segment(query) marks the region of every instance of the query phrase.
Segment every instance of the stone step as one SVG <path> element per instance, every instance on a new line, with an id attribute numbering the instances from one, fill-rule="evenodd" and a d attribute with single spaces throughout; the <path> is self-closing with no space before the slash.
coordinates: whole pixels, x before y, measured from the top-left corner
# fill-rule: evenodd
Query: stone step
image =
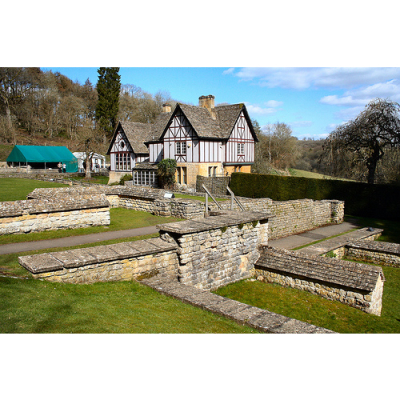
<path id="1" fill-rule="evenodd" d="M 264 333 L 334 333 L 335 332 L 300 321 L 293 319 L 265 310 L 245 304 L 217 295 L 206 290 L 198 289 L 192 286 L 185 285 L 166 277 L 155 276 L 151 278 L 142 280 L 141 283 L 146 285 L 161 293 L 200 308 L 233 320 L 240 324 L 249 326 Z"/>

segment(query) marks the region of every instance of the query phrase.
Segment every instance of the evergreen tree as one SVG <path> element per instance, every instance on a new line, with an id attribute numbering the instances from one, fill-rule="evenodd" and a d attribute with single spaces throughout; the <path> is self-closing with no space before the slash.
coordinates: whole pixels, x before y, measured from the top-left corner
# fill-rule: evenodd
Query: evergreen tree
<path id="1" fill-rule="evenodd" d="M 101 67 L 98 70 L 99 77 L 97 85 L 98 101 L 96 108 L 96 118 L 99 128 L 106 132 L 106 135 L 109 139 L 112 135 L 117 123 L 117 117 L 119 106 L 119 99 L 121 84 L 120 82 L 119 67 L 113 67 L 109 68 Z"/>

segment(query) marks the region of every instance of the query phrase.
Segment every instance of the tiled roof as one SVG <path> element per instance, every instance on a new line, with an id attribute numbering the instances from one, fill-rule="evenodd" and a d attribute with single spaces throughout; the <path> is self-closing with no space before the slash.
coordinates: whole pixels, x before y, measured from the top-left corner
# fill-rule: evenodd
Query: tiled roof
<path id="1" fill-rule="evenodd" d="M 148 154 L 149 150 L 144 143 L 148 141 L 150 137 L 151 133 L 151 129 L 152 125 L 150 124 L 136 122 L 122 121 L 120 123 L 123 130 L 126 135 L 133 150 L 137 154 L 139 153 L 144 154 Z"/>
<path id="2" fill-rule="evenodd" d="M 156 141 L 160 140 L 170 119 L 177 109 L 179 107 L 187 118 L 199 137 L 201 138 L 216 139 L 228 139 L 237 120 L 242 110 L 245 110 L 245 106 L 242 104 L 216 106 L 213 110 L 215 114 L 215 120 L 209 111 L 203 107 L 182 104 L 178 104 L 173 112 L 160 114 L 152 127 L 151 134 L 152 138 L 148 141 Z"/>
<path id="3" fill-rule="evenodd" d="M 215 119 L 206 108 L 198 106 L 194 106 L 182 104 L 177 104 L 173 112 L 159 114 L 156 120 L 153 124 L 148 124 L 133 122 L 120 122 L 123 129 L 135 153 L 149 153 L 145 143 L 160 141 L 165 130 L 171 118 L 179 108 L 187 118 L 199 137 L 209 139 L 228 139 L 239 116 L 243 109 L 247 118 L 248 115 L 244 104 L 240 104 L 216 106 L 213 110 Z"/>

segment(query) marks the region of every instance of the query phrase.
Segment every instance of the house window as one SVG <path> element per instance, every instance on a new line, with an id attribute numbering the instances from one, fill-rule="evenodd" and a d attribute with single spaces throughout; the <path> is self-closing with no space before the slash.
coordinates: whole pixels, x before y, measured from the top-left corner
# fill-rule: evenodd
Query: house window
<path id="1" fill-rule="evenodd" d="M 187 184 L 187 167 L 182 167 L 182 182 L 183 184 Z"/>
<path id="2" fill-rule="evenodd" d="M 176 142 L 176 154 L 179 155 L 186 155 L 186 142 L 184 141 L 180 142 Z"/>
<path id="3" fill-rule="evenodd" d="M 151 186 L 153 187 L 157 186 L 157 176 L 155 171 L 153 170 L 139 170 L 133 172 L 133 181 L 134 185 L 145 186 Z"/>
<path id="4" fill-rule="evenodd" d="M 176 170 L 176 182 L 179 184 L 187 184 L 187 167 L 177 167 Z"/>
<path id="5" fill-rule="evenodd" d="M 116 153 L 116 170 L 123 171 L 130 171 L 131 169 L 131 158 L 129 153 Z"/>
<path id="6" fill-rule="evenodd" d="M 237 149 L 238 155 L 244 155 L 244 143 L 238 143 L 237 145 Z"/>

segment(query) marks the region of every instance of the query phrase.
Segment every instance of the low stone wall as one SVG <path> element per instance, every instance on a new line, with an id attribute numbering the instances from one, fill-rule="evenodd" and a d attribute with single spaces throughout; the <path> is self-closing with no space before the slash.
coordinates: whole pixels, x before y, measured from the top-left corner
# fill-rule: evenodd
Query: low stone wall
<path id="1" fill-rule="evenodd" d="M 55 196 L 68 197 L 89 195 L 95 198 L 102 195 L 106 195 L 111 207 L 120 207 L 149 212 L 156 215 L 169 216 L 185 219 L 196 219 L 204 217 L 205 203 L 198 200 L 165 197 L 167 191 L 153 188 L 133 186 L 129 187 L 123 186 L 107 186 L 103 185 L 92 187 L 73 187 L 49 189 L 37 189 L 30 194 L 28 198 L 41 199 L 51 199 Z M 257 199 L 239 198 L 246 211 L 255 212 L 262 212 L 275 216 L 270 221 L 269 226 L 270 230 L 269 234 L 270 240 L 307 231 L 321 226 L 343 222 L 344 214 L 344 201 L 330 200 L 315 201 L 308 199 L 295 200 L 282 202 L 269 199 Z M 230 210 L 232 202 L 228 200 L 219 204 L 223 210 Z M 211 201 L 208 208 L 215 212 L 219 208 Z M 240 214 L 241 212 L 238 206 L 235 202 L 232 209 Z"/>
<path id="2" fill-rule="evenodd" d="M 104 195 L 99 195 L 94 198 L 90 196 L 71 197 L 61 198 L 56 196 L 50 199 L 36 199 L 7 202 L 0 202 L 0 235 L 20 233 L 39 232 L 49 230 L 75 228 L 103 225 L 110 225 L 109 203 Z"/>
<path id="3" fill-rule="evenodd" d="M 175 198 L 173 199 L 162 199 L 164 200 L 137 198 L 120 194 L 118 203 L 115 201 L 112 202 L 119 207 L 149 212 L 155 215 L 164 216 L 171 216 L 176 218 L 189 219 L 204 217 L 204 205 L 201 201 L 182 199 Z"/>
<path id="4" fill-rule="evenodd" d="M 316 201 L 308 199 L 304 199 L 287 201 L 274 201 L 268 198 L 256 199 L 238 198 L 245 210 L 257 212 L 265 212 L 274 215 L 269 224 L 270 229 L 269 238 L 271 240 L 303 232 L 325 225 L 342 223 L 344 219 L 344 202 L 336 200 L 328 200 Z M 230 201 L 220 203 L 222 208 L 227 209 L 231 206 Z M 211 202 L 210 208 L 215 211 L 218 207 Z M 234 202 L 234 210 L 239 210 L 239 206 Z"/>
<path id="5" fill-rule="evenodd" d="M 328 200 L 317 201 L 306 199 L 287 201 L 274 201 L 268 198 L 258 199 L 238 198 L 246 211 L 267 213 L 274 216 L 269 223 L 270 230 L 269 235 L 270 239 L 275 239 L 310 230 L 320 226 L 342 223 L 344 218 L 344 201 Z M 205 203 L 197 200 L 173 198 L 169 199 L 164 197 L 166 191 L 148 188 L 132 187 L 113 187 L 106 189 L 102 189 L 110 199 L 111 206 L 123 207 L 150 212 L 156 215 L 169 216 L 186 219 L 203 218 L 205 210 Z M 228 200 L 219 204 L 223 210 L 230 210 L 232 201 Z M 219 210 L 216 204 L 210 201 L 209 206 L 210 210 L 215 211 Z M 234 203 L 232 210 L 241 213 L 238 205 Z M 118 201 L 115 196 L 119 197 Z"/>
<path id="6" fill-rule="evenodd" d="M 383 268 L 323 257 L 303 256 L 295 252 L 269 247 L 264 247 L 259 258 L 255 264 L 255 277 L 260 280 L 307 291 L 325 298 L 341 302 L 369 313 L 377 315 L 381 314 L 384 279 Z"/>
<path id="7" fill-rule="evenodd" d="M 344 256 L 358 260 L 372 262 L 389 266 L 400 268 L 400 245 L 396 243 L 379 242 L 371 241 L 361 240 L 347 244 L 344 251 Z"/>
<path id="8" fill-rule="evenodd" d="M 268 241 L 268 221 L 269 215 L 265 213 L 255 213 L 249 212 L 240 214 L 229 212 L 224 212 L 217 215 L 195 220 L 159 225 L 161 238 L 177 245 L 179 249 L 178 254 L 179 261 L 178 276 L 180 282 L 201 289 L 212 290 L 224 285 L 252 276 L 254 269 L 254 263 L 259 255 L 259 245 Z"/>
<path id="9" fill-rule="evenodd" d="M 87 284 L 97 282 L 137 280 L 161 273 L 175 277 L 177 264 L 176 246 L 157 238 L 153 239 L 80 249 L 19 257 L 19 263 L 33 274 L 34 278 L 57 282 Z"/>
<path id="10" fill-rule="evenodd" d="M 160 238 L 66 251 L 19 257 L 19 263 L 37 278 L 55 281 L 74 283 L 91 283 L 101 281 L 107 281 L 139 279 L 159 274 L 166 274 L 184 283 L 204 289 L 212 289 L 245 278 L 252 276 L 255 262 L 259 255 L 259 245 L 267 241 L 269 216 L 264 213 L 245 213 L 239 217 L 229 213 L 201 219 L 160 225 Z"/>
<path id="11" fill-rule="evenodd" d="M 202 186 L 204 184 L 210 192 L 214 195 L 219 196 L 223 196 L 228 194 L 227 187 L 229 185 L 231 178 L 230 176 L 224 177 L 206 177 L 198 175 L 196 182 L 196 192 L 205 193 L 205 191 Z"/>

